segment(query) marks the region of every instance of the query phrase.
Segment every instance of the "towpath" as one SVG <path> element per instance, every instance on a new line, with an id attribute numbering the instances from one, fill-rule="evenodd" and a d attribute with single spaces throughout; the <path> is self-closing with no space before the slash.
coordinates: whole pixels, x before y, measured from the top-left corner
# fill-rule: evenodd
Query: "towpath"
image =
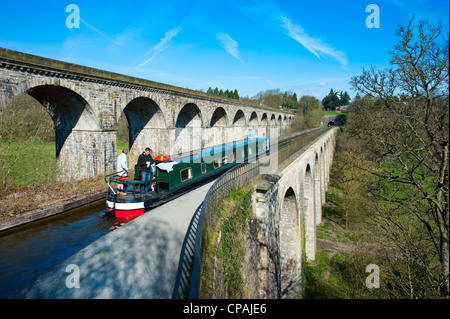
<path id="1" fill-rule="evenodd" d="M 64 298 L 69 299 L 118 298 L 123 299 L 138 298 L 182 298 L 185 293 L 187 284 L 185 279 L 190 260 L 190 255 L 193 250 L 194 232 L 202 202 L 214 181 L 212 181 L 184 195 L 154 209 L 125 225 L 113 231 L 82 250 L 51 271 L 43 275 L 11 297 L 16 298 Z"/>

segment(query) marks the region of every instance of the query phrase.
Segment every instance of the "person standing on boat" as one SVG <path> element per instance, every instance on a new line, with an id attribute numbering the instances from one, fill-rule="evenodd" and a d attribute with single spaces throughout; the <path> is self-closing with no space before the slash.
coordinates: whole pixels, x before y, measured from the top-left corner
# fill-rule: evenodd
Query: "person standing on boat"
<path id="1" fill-rule="evenodd" d="M 149 153 L 152 158 L 152 162 L 150 166 L 151 172 L 151 181 L 152 181 L 150 185 L 150 190 L 153 191 L 154 191 L 153 186 L 153 181 L 155 173 L 155 165 L 153 151 L 154 150 L 150 149 L 150 153 Z"/>
<path id="2" fill-rule="evenodd" d="M 123 149 L 121 154 L 118 156 L 117 163 L 117 171 L 120 178 L 121 179 L 126 179 L 126 178 L 128 174 L 127 157 L 128 149 Z M 119 183 L 117 186 L 119 194 L 126 194 L 122 191 L 124 190 L 123 186 L 124 185 Z"/>
<path id="3" fill-rule="evenodd" d="M 138 157 L 138 165 L 140 169 L 141 180 L 142 184 L 141 189 L 141 196 L 145 196 L 151 188 L 152 178 L 152 176 L 151 165 L 155 162 L 150 154 L 151 150 L 147 147 L 143 153 Z"/>
<path id="4" fill-rule="evenodd" d="M 270 143 L 269 139 L 265 133 L 263 133 L 263 137 L 265 141 L 266 153 L 268 153 L 270 147 Z"/>

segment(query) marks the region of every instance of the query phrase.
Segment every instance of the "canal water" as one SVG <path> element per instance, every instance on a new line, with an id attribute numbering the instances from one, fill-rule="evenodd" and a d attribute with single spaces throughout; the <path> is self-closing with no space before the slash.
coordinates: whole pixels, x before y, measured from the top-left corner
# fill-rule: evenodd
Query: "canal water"
<path id="1" fill-rule="evenodd" d="M 114 229 L 116 222 L 115 218 L 106 216 L 104 211 L 106 202 L 102 201 L 91 205 L 18 227 L 0 233 L 0 298 L 7 298 L 16 291 L 45 272 L 50 271 L 63 261 Z"/>

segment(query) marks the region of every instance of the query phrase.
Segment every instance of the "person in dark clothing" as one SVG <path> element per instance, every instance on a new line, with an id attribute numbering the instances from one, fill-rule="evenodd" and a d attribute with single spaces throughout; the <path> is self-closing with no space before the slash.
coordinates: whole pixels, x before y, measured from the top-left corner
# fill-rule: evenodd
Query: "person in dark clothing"
<path id="1" fill-rule="evenodd" d="M 147 147 L 143 153 L 138 157 L 138 165 L 139 165 L 142 184 L 141 185 L 141 196 L 145 196 L 151 188 L 152 186 L 152 165 L 154 162 L 153 158 L 150 154 L 151 150 Z"/>

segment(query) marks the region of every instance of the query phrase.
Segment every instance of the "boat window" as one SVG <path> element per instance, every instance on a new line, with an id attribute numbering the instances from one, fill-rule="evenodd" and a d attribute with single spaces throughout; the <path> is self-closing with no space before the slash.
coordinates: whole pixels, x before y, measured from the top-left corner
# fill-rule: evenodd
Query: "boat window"
<path id="1" fill-rule="evenodd" d="M 234 153 L 232 153 L 229 155 L 229 159 L 230 163 L 233 163 L 235 161 L 235 157 Z"/>
<path id="2" fill-rule="evenodd" d="M 188 180 L 192 178 L 192 168 L 186 168 L 188 169 L 181 170 L 180 175 L 181 173 L 181 181 L 183 182 Z"/>
<path id="3" fill-rule="evenodd" d="M 201 166 L 201 170 L 202 174 L 206 173 L 206 163 L 202 163 Z"/>
<path id="4" fill-rule="evenodd" d="M 220 159 L 215 159 L 214 162 L 214 169 L 215 169 L 221 166 L 221 162 Z"/>

